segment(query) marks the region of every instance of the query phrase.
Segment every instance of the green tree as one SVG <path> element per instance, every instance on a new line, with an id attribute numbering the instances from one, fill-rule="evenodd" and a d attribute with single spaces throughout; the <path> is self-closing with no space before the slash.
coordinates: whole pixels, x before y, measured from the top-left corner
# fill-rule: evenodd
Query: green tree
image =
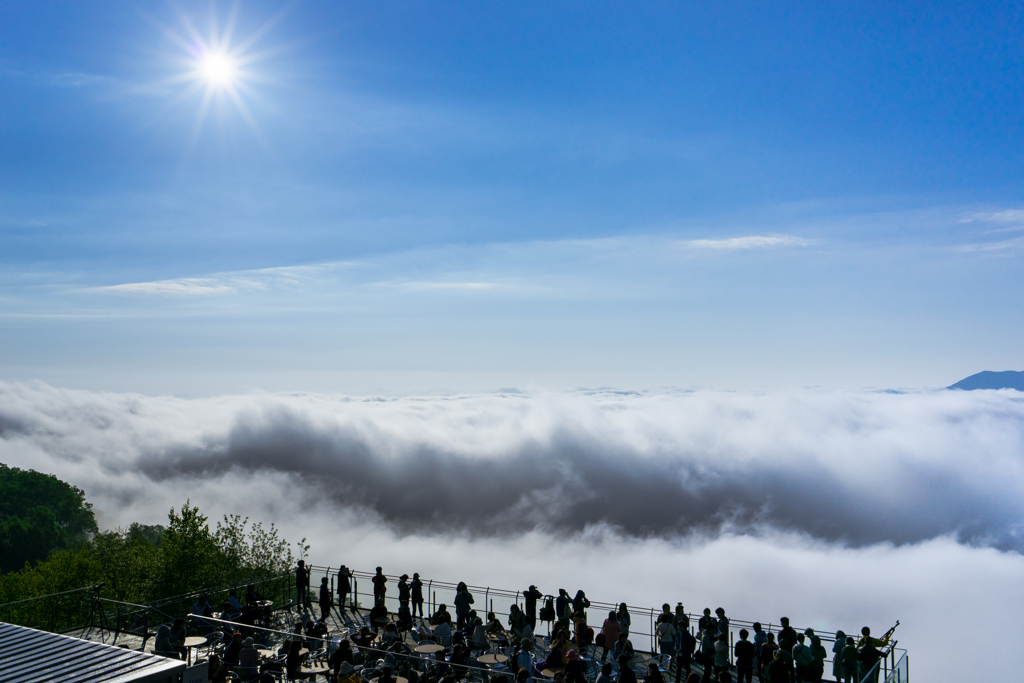
<path id="1" fill-rule="evenodd" d="M 218 584 L 222 575 L 222 566 L 216 541 L 207 524 L 207 517 L 201 514 L 197 507 L 191 505 L 189 500 L 181 507 L 180 514 L 171 509 L 168 514 L 169 524 L 161 543 L 159 575 L 157 582 L 157 591 L 164 596 L 176 595 Z"/>

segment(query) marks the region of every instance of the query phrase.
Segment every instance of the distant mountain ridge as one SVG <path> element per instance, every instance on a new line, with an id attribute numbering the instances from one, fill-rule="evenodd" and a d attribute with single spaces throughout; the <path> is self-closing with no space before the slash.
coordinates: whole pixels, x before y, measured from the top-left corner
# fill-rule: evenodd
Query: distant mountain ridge
<path id="1" fill-rule="evenodd" d="M 991 371 L 983 371 L 966 378 L 946 388 L 949 389 L 972 390 L 987 389 L 1013 389 L 1024 392 L 1024 372 L 1008 371 L 995 372 Z"/>

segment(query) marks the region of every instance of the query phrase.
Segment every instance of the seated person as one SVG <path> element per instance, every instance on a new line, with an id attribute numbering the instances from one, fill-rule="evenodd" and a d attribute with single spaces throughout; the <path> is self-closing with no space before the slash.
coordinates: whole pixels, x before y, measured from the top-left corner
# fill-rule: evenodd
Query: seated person
<path id="1" fill-rule="evenodd" d="M 351 648 L 351 644 L 349 640 L 345 639 L 339 643 L 337 650 L 329 656 L 328 663 L 334 672 L 341 673 L 341 665 L 344 663 L 353 664 L 354 660 L 353 652 Z"/>
<path id="2" fill-rule="evenodd" d="M 436 625 L 433 631 L 434 637 L 438 644 L 448 646 L 452 641 L 452 632 L 449 622 L 442 621 Z"/>
<path id="3" fill-rule="evenodd" d="M 488 645 L 487 630 L 480 618 L 476 618 L 475 621 L 473 631 L 469 641 L 472 648 L 476 650 L 483 650 L 487 649 Z"/>
<path id="4" fill-rule="evenodd" d="M 229 667 L 222 663 L 217 654 L 212 654 L 209 656 L 208 673 L 208 679 L 210 683 L 224 683 L 227 679 L 227 675 L 229 671 Z"/>
<path id="5" fill-rule="evenodd" d="M 243 640 L 241 649 L 239 653 L 239 666 L 254 668 L 258 667 L 259 661 L 259 654 L 255 647 L 253 638 L 249 637 Z"/>
<path id="6" fill-rule="evenodd" d="M 376 636 L 375 632 L 371 632 L 369 627 L 363 626 L 359 634 L 351 638 L 352 642 L 357 646 L 363 648 L 371 648 Z"/>
<path id="7" fill-rule="evenodd" d="M 300 654 L 302 647 L 301 643 L 293 640 L 290 645 L 286 660 L 285 670 L 288 678 L 294 680 L 303 680 L 311 678 L 316 675 L 301 672 L 301 668 L 306 655 Z"/>
<path id="8" fill-rule="evenodd" d="M 382 637 L 383 643 L 385 648 L 390 648 L 395 643 L 401 640 L 401 637 L 394 623 L 388 623 L 384 629 Z"/>
<path id="9" fill-rule="evenodd" d="M 232 614 L 236 615 L 241 613 L 242 607 L 238 599 L 236 589 L 232 588 L 229 592 L 229 596 L 225 603 L 227 607 L 226 611 Z"/>
<path id="10" fill-rule="evenodd" d="M 174 646 L 173 637 L 173 633 L 170 627 L 165 624 L 161 624 L 158 629 L 154 647 L 154 653 L 171 658 L 180 658 L 180 654 Z"/>
<path id="11" fill-rule="evenodd" d="M 442 623 L 446 623 L 450 626 L 452 622 L 451 616 L 447 609 L 445 604 L 440 604 L 437 611 L 431 616 L 429 621 L 430 625 L 435 626 L 439 625 Z"/>
<path id="12" fill-rule="evenodd" d="M 241 633 L 237 632 L 232 635 L 232 642 L 225 648 L 223 656 L 224 662 L 230 666 L 236 666 L 240 665 L 240 655 L 242 647 L 243 637 Z"/>

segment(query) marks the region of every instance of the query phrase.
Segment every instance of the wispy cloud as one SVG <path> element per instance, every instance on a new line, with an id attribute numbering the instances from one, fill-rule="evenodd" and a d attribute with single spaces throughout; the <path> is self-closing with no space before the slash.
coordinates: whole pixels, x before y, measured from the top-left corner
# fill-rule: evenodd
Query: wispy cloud
<path id="1" fill-rule="evenodd" d="M 327 272 L 354 266 L 352 262 L 334 262 L 325 264 L 278 267 L 220 273 L 200 278 L 182 278 L 122 284 L 93 288 L 89 291 L 109 293 L 153 295 L 203 295 L 230 294 L 245 290 L 252 290 L 301 285 Z"/>
<path id="2" fill-rule="evenodd" d="M 983 222 L 1006 223 L 1024 223 L 1024 209 L 1009 209 L 997 212 L 980 212 L 964 214 L 960 221 L 962 223 Z"/>
<path id="3" fill-rule="evenodd" d="M 1024 237 L 1017 237 L 1017 238 L 995 242 L 966 244 L 954 248 L 955 251 L 963 253 L 980 252 L 1004 252 L 1024 248 Z"/>
<path id="4" fill-rule="evenodd" d="M 470 291 L 491 290 L 505 288 L 508 286 L 492 282 L 467 282 L 445 281 L 423 281 L 419 282 L 413 282 L 403 283 L 397 286 L 404 288 L 415 290 L 463 290 Z"/>
<path id="5" fill-rule="evenodd" d="M 722 239 L 699 239 L 686 241 L 685 244 L 691 248 L 723 250 L 758 249 L 793 246 L 809 246 L 815 241 L 789 235 L 776 235 L 770 236 L 752 235 L 739 237 Z"/>
<path id="6" fill-rule="evenodd" d="M 176 279 L 146 282 L 130 283 L 97 288 L 93 291 L 102 291 L 116 293 L 139 294 L 201 295 L 220 294 L 231 293 L 236 291 L 235 287 L 230 286 L 219 280 L 212 278 L 184 278 Z"/>

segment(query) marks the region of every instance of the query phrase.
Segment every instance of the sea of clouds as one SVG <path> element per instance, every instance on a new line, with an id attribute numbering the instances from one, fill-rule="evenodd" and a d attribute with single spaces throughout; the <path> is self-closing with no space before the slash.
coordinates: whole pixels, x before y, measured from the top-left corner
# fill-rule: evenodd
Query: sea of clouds
<path id="1" fill-rule="evenodd" d="M 361 397 L 315 394 L 252 394 L 191 399 L 67 390 L 40 384 L 0 384 L 0 462 L 56 474 L 84 489 L 105 527 L 165 522 L 167 511 L 189 498 L 214 519 L 233 512 L 278 525 L 289 539 L 309 538 L 315 564 L 412 573 L 513 589 L 536 583 L 545 591 L 584 588 L 592 598 L 642 605 L 681 601 L 692 611 L 720 605 L 737 618 L 775 622 L 785 613 L 799 625 L 851 631 L 866 623 L 881 631 L 900 618 L 899 643 L 910 650 L 915 677 L 935 681 L 1015 675 L 1009 654 L 1024 636 L 1019 616 L 1024 600 L 1024 396 L 1015 391 L 892 393 L 802 391 L 770 393 L 576 391 L 408 397 Z M 981 638 L 991 656 L 965 656 Z"/>

